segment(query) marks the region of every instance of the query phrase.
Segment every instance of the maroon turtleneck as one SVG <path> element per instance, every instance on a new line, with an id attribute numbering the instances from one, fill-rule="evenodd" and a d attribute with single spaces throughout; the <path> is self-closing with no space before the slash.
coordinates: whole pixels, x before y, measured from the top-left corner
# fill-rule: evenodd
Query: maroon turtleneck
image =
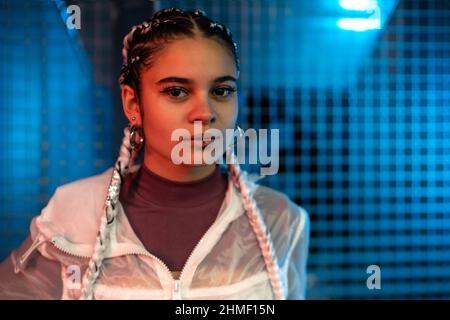
<path id="1" fill-rule="evenodd" d="M 214 172 L 208 176 L 199 180 L 191 182 L 176 182 L 156 175 L 143 164 L 137 171 L 126 176 L 122 186 L 119 198 L 132 228 L 147 250 L 165 262 L 171 271 L 181 271 L 190 254 L 198 242 L 216 218 L 225 196 L 228 183 L 227 173 L 217 166 Z"/>

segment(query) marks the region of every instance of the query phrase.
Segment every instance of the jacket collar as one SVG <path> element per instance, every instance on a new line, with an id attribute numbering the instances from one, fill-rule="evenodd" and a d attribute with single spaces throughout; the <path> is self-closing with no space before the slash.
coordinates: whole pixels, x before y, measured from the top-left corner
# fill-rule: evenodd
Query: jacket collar
<path id="1" fill-rule="evenodd" d="M 135 233 L 130 224 L 122 205 L 119 203 L 117 215 L 111 231 L 111 244 L 112 250 L 109 255 L 109 257 L 119 256 L 130 253 L 139 253 L 146 254 L 147 252 L 144 246 Z M 244 213 L 242 201 L 239 192 L 234 185 L 231 179 L 228 179 L 228 184 L 225 196 L 216 219 L 210 228 L 221 228 L 225 227 Z M 216 243 L 213 241 L 208 241 L 208 245 L 212 246 Z M 138 164 L 137 168 L 133 168 L 134 171 L 140 168 Z"/>
<path id="2" fill-rule="evenodd" d="M 86 225 L 93 224 L 97 226 L 104 211 L 103 205 L 99 205 L 99 196 L 103 204 L 113 170 L 112 166 L 99 175 L 79 180 L 63 186 L 61 192 L 56 192 L 41 214 L 32 222 L 31 233 L 34 242 L 40 242 L 44 239 L 51 241 L 57 248 L 66 253 L 82 257 L 90 257 L 93 252 L 95 235 L 91 234 L 92 229 L 87 232 Z M 117 217 L 111 226 L 112 229 L 110 233 L 111 239 L 110 250 L 106 253 L 106 257 L 112 257 L 134 253 L 149 254 L 134 232 L 127 218 L 122 206 L 119 201 Z M 229 177 L 227 191 L 217 217 L 211 228 L 225 229 L 227 225 L 244 213 L 242 202 L 239 192 Z M 140 163 L 130 168 L 130 173 L 139 170 Z M 79 202 L 78 207 L 71 205 L 64 205 L 68 202 L 75 202 Z M 84 197 L 83 193 L 92 192 L 95 196 Z M 78 195 L 83 196 L 83 202 L 73 198 Z M 212 241 L 207 244 L 212 246 L 216 243 Z"/>

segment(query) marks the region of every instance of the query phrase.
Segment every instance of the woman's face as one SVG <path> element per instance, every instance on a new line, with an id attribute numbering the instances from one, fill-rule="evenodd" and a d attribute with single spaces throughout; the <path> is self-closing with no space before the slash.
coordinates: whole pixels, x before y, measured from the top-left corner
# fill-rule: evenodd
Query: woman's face
<path id="1" fill-rule="evenodd" d="M 234 80 L 238 78 L 235 62 L 229 51 L 214 40 L 202 38 L 189 38 L 176 40 L 166 45 L 157 55 L 153 61 L 152 67 L 141 72 L 141 80 L 140 84 L 141 94 L 140 104 L 124 101 L 124 109 L 129 121 L 133 115 L 138 119 L 133 123 L 144 128 L 145 140 L 145 156 L 163 159 L 171 161 L 172 148 L 179 142 L 171 140 L 172 132 L 177 129 L 187 129 L 193 137 L 194 131 L 194 121 L 202 121 L 202 133 L 211 127 L 220 130 L 225 138 L 225 129 L 234 129 L 238 111 L 238 104 L 237 93 L 229 90 L 238 88 Z M 139 107 L 143 109 L 143 117 L 135 110 Z"/>

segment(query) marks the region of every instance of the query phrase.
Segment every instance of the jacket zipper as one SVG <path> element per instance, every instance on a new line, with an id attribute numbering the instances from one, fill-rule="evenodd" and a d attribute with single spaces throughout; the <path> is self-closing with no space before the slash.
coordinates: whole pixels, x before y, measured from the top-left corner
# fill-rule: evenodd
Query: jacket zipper
<path id="1" fill-rule="evenodd" d="M 194 248 L 191 252 L 183 267 L 179 277 L 179 279 L 175 279 L 167 265 L 159 258 L 149 252 L 144 248 L 140 250 L 133 250 L 122 252 L 123 255 L 134 254 L 147 256 L 152 258 L 169 274 L 172 281 L 172 300 L 181 300 L 182 298 L 181 291 L 182 287 L 181 282 L 182 276 L 186 266 L 191 258 L 192 254 L 198 246 L 201 240 L 199 240 Z M 90 256 L 74 252 L 73 245 L 62 237 L 55 236 L 51 239 L 51 243 L 59 250 L 67 254 L 83 258 L 90 258 Z M 27 252 L 35 249 L 40 243 L 33 245 Z M 209 232 L 207 230 L 201 239 Z M 45 240 L 41 242 L 41 243 L 47 241 Z"/>
<path id="2" fill-rule="evenodd" d="M 123 253 L 124 254 L 140 254 L 151 257 L 157 261 L 167 272 L 170 276 L 172 281 L 172 300 L 182 300 L 182 293 L 181 295 L 182 284 L 181 282 L 185 268 L 191 258 L 193 253 L 197 248 L 202 239 L 206 236 L 211 228 L 209 228 L 203 235 L 200 239 L 196 244 L 194 248 L 190 253 L 188 258 L 185 263 L 180 273 L 179 279 L 175 279 L 167 265 L 159 258 L 149 252 L 144 248 L 141 250 L 132 251 Z"/>
<path id="3" fill-rule="evenodd" d="M 82 258 L 89 258 L 92 256 L 79 253 L 75 253 L 75 251 L 73 248 L 74 245 L 70 242 L 65 239 L 65 238 L 57 236 L 53 236 L 55 237 L 52 237 L 51 242 L 57 249 L 65 253 L 66 254 L 71 255 Z"/>
<path id="4" fill-rule="evenodd" d="M 185 270 L 186 266 L 190 262 L 192 255 L 195 251 L 199 245 L 202 240 L 206 237 L 206 235 L 210 233 L 212 229 L 212 225 L 216 224 L 219 220 L 218 219 L 222 218 L 226 215 L 222 215 L 220 218 L 216 217 L 216 219 L 213 223 L 206 231 L 202 236 L 193 249 L 190 253 L 180 273 L 179 280 L 177 280 L 172 277 L 175 281 L 173 294 L 174 296 L 178 295 L 181 290 L 181 279 L 183 279 L 183 274 Z M 233 192 L 233 188 L 231 191 Z M 161 262 L 164 264 L 162 261 Z M 168 270 L 167 266 L 166 267 Z"/>
<path id="5" fill-rule="evenodd" d="M 134 254 L 138 255 L 140 254 L 151 257 L 159 263 L 166 271 L 171 277 L 172 281 L 172 299 L 181 299 L 181 281 L 173 277 L 169 269 L 165 263 L 159 258 L 149 252 L 144 248 L 141 250 L 134 250 L 122 253 L 125 255 L 130 254 Z M 58 236 L 53 236 L 49 242 L 56 248 L 62 252 L 66 254 L 82 258 L 89 258 L 92 256 L 79 253 L 74 250 L 73 244 L 63 238 Z M 32 253 L 37 247 L 43 243 L 49 241 L 39 235 L 37 239 L 33 243 L 20 257 L 18 260 L 18 265 L 16 264 L 14 268 L 14 272 L 18 273 Z M 181 273 L 180 276 L 181 279 Z"/>
<path id="6" fill-rule="evenodd" d="M 159 258 L 149 252 L 145 248 L 141 248 L 141 250 L 134 250 L 126 251 L 122 253 L 123 255 L 134 254 L 140 254 L 151 257 L 159 263 L 166 271 L 169 274 L 172 281 L 172 300 L 181 300 L 182 296 L 181 292 L 182 286 L 181 280 L 182 280 L 185 269 L 191 259 L 192 255 L 195 251 L 199 245 L 202 239 L 211 231 L 211 226 L 202 236 L 196 244 L 194 248 L 190 253 L 180 273 L 179 279 L 175 279 L 167 265 Z M 57 236 L 52 237 L 50 242 L 59 250 L 66 254 L 67 254 L 82 258 L 91 258 L 91 256 L 75 252 L 76 250 L 73 249 L 73 244 L 66 240 L 65 238 Z M 33 251 L 41 244 L 48 240 L 41 239 L 35 243 L 23 254 L 19 260 L 20 266 L 24 263 L 31 253 Z"/>
<path id="7" fill-rule="evenodd" d="M 129 254 L 140 254 L 151 257 L 159 263 L 166 271 L 169 274 L 172 281 L 172 300 L 182 300 L 181 288 L 182 290 L 182 284 L 181 280 L 183 279 L 183 275 L 186 267 L 190 261 L 193 254 L 199 245 L 202 240 L 206 235 L 210 233 L 211 227 L 206 230 L 206 231 L 202 236 L 193 249 L 190 253 L 180 273 L 179 279 L 175 279 L 172 275 L 171 271 L 168 267 L 161 259 L 147 251 L 145 248 L 139 248 L 142 250 L 136 250 L 127 252 L 123 252 L 124 255 Z M 213 224 L 217 222 L 214 220 Z"/>
<path id="8" fill-rule="evenodd" d="M 21 268 L 22 268 L 26 261 L 35 249 L 40 245 L 46 241 L 45 239 L 40 237 L 40 235 L 38 235 L 38 236 L 29 248 L 22 254 L 18 260 L 18 261 L 14 266 L 14 271 L 16 274 L 19 273 Z"/>
<path id="9" fill-rule="evenodd" d="M 90 258 L 90 256 L 76 253 L 65 248 L 70 247 L 74 246 L 66 240 L 60 237 L 55 236 L 49 241 L 39 234 L 35 240 L 29 248 L 22 254 L 18 260 L 18 267 L 16 263 L 14 270 L 17 274 L 20 268 L 25 264 L 27 260 L 34 251 L 39 246 L 45 242 L 49 242 L 53 244 L 56 248 L 66 254 L 82 258 Z"/>

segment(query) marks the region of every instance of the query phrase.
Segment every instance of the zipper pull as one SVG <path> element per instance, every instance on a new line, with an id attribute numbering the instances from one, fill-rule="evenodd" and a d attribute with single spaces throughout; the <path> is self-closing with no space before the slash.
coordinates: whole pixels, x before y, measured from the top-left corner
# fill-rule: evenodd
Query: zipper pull
<path id="1" fill-rule="evenodd" d="M 36 238 L 30 247 L 21 255 L 17 261 L 15 261 L 14 267 L 14 271 L 16 274 L 20 272 L 25 266 L 26 262 L 28 258 L 34 251 L 38 246 L 42 244 L 45 240 L 39 233 L 36 237 Z"/>
<path id="2" fill-rule="evenodd" d="M 179 280 L 174 280 L 173 300 L 181 300 L 181 281 Z"/>

